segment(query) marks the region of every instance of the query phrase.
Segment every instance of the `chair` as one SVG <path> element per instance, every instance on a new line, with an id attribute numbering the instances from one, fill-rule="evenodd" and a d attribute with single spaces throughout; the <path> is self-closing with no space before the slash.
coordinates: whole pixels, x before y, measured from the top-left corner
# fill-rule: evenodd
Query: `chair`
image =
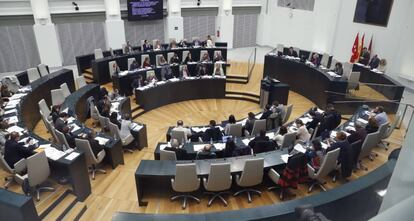
<path id="1" fill-rule="evenodd" d="M 202 59 L 204 54 L 207 53 L 208 55 L 208 51 L 206 50 L 200 50 L 200 56 L 199 60 L 201 61 L 201 59 Z"/>
<path id="2" fill-rule="evenodd" d="M 160 160 L 164 160 L 177 161 L 176 153 L 173 151 L 164 150 L 160 150 Z"/>
<path id="3" fill-rule="evenodd" d="M 263 158 L 260 158 L 256 159 L 247 159 L 245 162 L 243 170 L 241 175 L 236 175 L 236 182 L 238 186 L 243 187 L 245 188 L 235 193 L 234 196 L 236 196 L 240 194 L 241 193 L 245 192 L 247 193 L 248 201 L 250 204 L 252 202 L 251 193 L 256 193 L 260 195 L 262 193 L 259 191 L 251 188 L 247 188 L 250 187 L 255 186 L 261 183 L 263 178 L 264 159 Z"/>
<path id="4" fill-rule="evenodd" d="M 75 79 L 76 80 L 77 88 L 78 89 L 82 88 L 82 87 L 86 86 L 87 83 L 86 82 L 84 77 L 82 76 L 80 76 Z"/>
<path id="5" fill-rule="evenodd" d="M 130 133 L 127 135 L 121 136 L 120 130 L 119 130 L 118 126 L 108 121 L 109 127 L 111 134 L 113 134 L 115 138 L 121 140 L 123 146 L 124 151 L 126 151 L 130 153 L 133 153 L 133 150 L 129 148 L 125 148 L 125 146 L 127 146 L 131 144 L 134 140 L 134 137 Z"/>
<path id="6" fill-rule="evenodd" d="M 60 85 L 60 87 L 62 90 L 64 98 L 68 97 L 71 93 L 69 89 L 67 84 L 65 83 L 64 83 Z"/>
<path id="7" fill-rule="evenodd" d="M 40 112 L 42 119 L 43 123 L 44 121 L 45 126 L 50 134 L 51 134 L 55 142 L 58 142 L 57 134 L 56 136 L 54 125 L 53 127 L 52 122 L 47 119 L 42 112 L 41 110 Z"/>
<path id="8" fill-rule="evenodd" d="M 86 161 L 89 171 L 92 175 L 92 179 L 94 180 L 97 172 L 102 172 L 100 173 L 106 174 L 106 171 L 101 169 L 97 169 L 97 165 L 101 163 L 106 155 L 105 150 L 102 150 L 95 156 L 88 140 L 80 139 L 76 138 L 75 141 L 76 146 L 79 150 L 84 152 L 85 153 Z"/>
<path id="9" fill-rule="evenodd" d="M 284 49 L 284 45 L 282 44 L 277 44 L 276 51 L 279 52 L 283 53 Z"/>
<path id="10" fill-rule="evenodd" d="M 290 104 L 292 105 L 288 105 L 286 108 L 286 111 L 282 119 L 282 125 L 286 123 L 289 119 L 292 112 L 293 106 L 293 104 Z"/>
<path id="11" fill-rule="evenodd" d="M 266 119 L 261 119 L 263 120 L 255 120 L 253 126 L 252 133 L 249 135 L 255 136 L 260 133 L 261 130 L 266 131 Z"/>
<path id="12" fill-rule="evenodd" d="M 330 55 L 326 53 L 323 53 L 321 60 L 321 65 L 327 68 L 328 68 L 329 59 Z"/>
<path id="13" fill-rule="evenodd" d="M 283 188 L 280 186 L 278 184 L 280 178 L 280 174 L 276 172 L 273 168 L 271 168 L 268 173 L 268 176 L 273 183 L 277 185 L 273 186 L 272 186 L 267 189 L 269 191 L 276 189 L 280 189 L 279 196 L 280 200 L 283 200 L 284 196 L 284 188 Z"/>
<path id="14" fill-rule="evenodd" d="M 52 105 L 59 105 L 63 103 L 65 99 L 65 97 L 63 93 L 63 90 L 61 89 L 53 89 L 52 91 L 51 89 Z"/>
<path id="15" fill-rule="evenodd" d="M 141 57 L 141 67 L 143 67 L 143 63 L 146 57 L 147 58 L 148 56 L 148 60 L 150 58 L 148 54 L 142 54 Z"/>
<path id="16" fill-rule="evenodd" d="M 332 58 L 331 63 L 329 68 L 332 69 L 334 69 L 336 64 L 337 62 L 338 64 L 338 60 L 337 60 L 334 58 Z M 344 69 L 344 64 L 343 67 Z"/>
<path id="17" fill-rule="evenodd" d="M 174 56 L 174 52 L 168 52 L 167 55 L 167 63 L 169 63 L 170 62 L 172 57 Z"/>
<path id="18" fill-rule="evenodd" d="M 392 122 L 390 126 L 387 130 L 385 134 L 381 137 L 381 140 L 380 145 L 384 147 L 387 151 L 388 149 L 389 144 L 391 143 L 384 140 L 387 139 L 390 137 L 394 130 L 397 126 L 401 119 L 401 115 L 399 112 L 395 117 L 393 122 Z"/>
<path id="19" fill-rule="evenodd" d="M 164 54 L 157 54 L 156 57 L 156 65 L 157 67 L 161 65 L 160 64 L 159 61 L 160 63 L 160 58 L 165 56 L 162 55 Z"/>
<path id="20" fill-rule="evenodd" d="M 152 44 L 155 48 L 155 45 L 158 43 L 156 42 L 160 40 L 157 39 L 154 39 L 153 41 L 152 39 Z M 160 43 L 161 45 L 161 42 Z"/>
<path id="21" fill-rule="evenodd" d="M 28 178 L 28 183 L 31 188 L 33 188 L 36 193 L 36 198 L 38 202 L 40 199 L 40 191 L 54 191 L 54 188 L 50 187 L 45 187 L 47 186 L 41 187 L 40 185 L 45 182 L 48 178 L 50 174 L 50 169 L 47 157 L 46 158 L 46 154 L 43 150 L 43 152 L 38 153 L 31 156 L 26 159 L 27 167 L 27 175 L 23 176 Z"/>
<path id="22" fill-rule="evenodd" d="M 283 136 L 283 141 L 280 148 L 282 149 L 285 148 L 291 148 L 295 145 L 296 137 L 296 132 L 291 132 L 293 133 L 288 133 Z"/>
<path id="23" fill-rule="evenodd" d="M 296 51 L 297 54 L 300 58 L 300 48 L 296 47 L 293 47 L 293 50 Z"/>
<path id="24" fill-rule="evenodd" d="M 224 194 L 228 194 L 231 192 L 227 191 L 231 188 L 232 181 L 232 178 L 230 168 L 230 163 L 219 163 L 215 164 L 211 164 L 208 178 L 203 178 L 203 181 L 204 187 L 208 192 L 205 193 L 213 195 L 209 200 L 207 206 L 211 206 L 212 202 L 217 198 L 221 200 L 224 204 L 226 206 L 228 205 L 227 201 L 221 196 Z"/>
<path id="25" fill-rule="evenodd" d="M 187 51 L 183 51 L 182 54 L 182 62 L 184 62 L 189 52 L 190 51 L 185 50 Z"/>
<path id="26" fill-rule="evenodd" d="M 1 153 L 0 156 L 0 166 L 5 172 L 9 174 L 10 175 L 4 178 L 5 181 L 4 188 L 7 189 L 13 181 L 18 182 L 16 183 L 21 184 L 23 183 L 23 179 L 21 179 L 21 176 L 18 176 L 18 173 L 23 171 L 26 167 L 26 159 L 22 159 L 16 163 L 14 165 L 14 169 L 10 167 L 4 158 L 4 157 Z"/>
<path id="27" fill-rule="evenodd" d="M 195 162 L 190 164 L 177 164 L 176 167 L 176 173 L 175 177 L 171 179 L 172 189 L 176 192 L 184 193 L 183 195 L 179 195 L 171 197 L 171 201 L 173 201 L 177 199 L 183 198 L 182 210 L 183 209 L 185 209 L 187 205 L 187 199 L 192 199 L 198 202 L 199 204 L 200 200 L 194 196 L 189 194 L 190 193 L 195 191 L 199 189 L 200 185 L 200 178 L 197 177 L 196 166 Z"/>
<path id="28" fill-rule="evenodd" d="M 101 115 L 100 114 L 98 110 L 98 117 L 99 123 L 101 127 L 101 131 L 103 132 L 108 131 L 109 127 L 109 118 L 105 117 Z"/>
<path id="29" fill-rule="evenodd" d="M 103 54 L 103 53 L 102 49 L 95 49 L 94 52 L 95 60 L 100 59 L 104 57 Z"/>
<path id="30" fill-rule="evenodd" d="M 194 36 L 190 39 L 192 39 L 192 42 L 196 40 L 199 40 L 199 37 L 198 36 Z"/>
<path id="31" fill-rule="evenodd" d="M 129 71 L 131 64 L 135 61 L 137 60 L 134 58 L 128 58 L 127 63 L 128 64 L 127 68 Z"/>
<path id="32" fill-rule="evenodd" d="M 353 64 L 349 62 L 344 62 L 343 65 L 343 77 L 347 78 L 348 79 L 349 79 L 352 71 L 353 67 L 354 64 Z"/>
<path id="33" fill-rule="evenodd" d="M 385 136 L 387 133 L 389 126 L 389 122 L 385 123 L 379 126 L 379 130 L 378 128 L 379 134 L 379 141 L 378 145 L 379 147 L 383 147 L 384 149 L 388 150 L 388 146 L 384 144 L 383 144 L 382 140 Z"/>
<path id="34" fill-rule="evenodd" d="M 46 76 L 50 73 L 49 72 L 46 65 L 44 64 L 39 64 L 37 67 L 41 77 Z"/>
<path id="35" fill-rule="evenodd" d="M 40 74 L 37 68 L 29 68 L 28 70 L 27 68 L 27 73 L 29 80 L 30 83 L 40 78 Z"/>
<path id="36" fill-rule="evenodd" d="M 230 135 L 234 137 L 241 137 L 242 135 L 242 124 L 235 123 L 237 124 L 231 124 L 229 130 L 228 134 L 226 135 Z"/>
<path id="37" fill-rule="evenodd" d="M 317 172 L 316 172 L 314 168 L 308 164 L 308 174 L 309 176 L 313 181 L 307 192 L 310 193 L 315 186 L 318 185 L 323 191 L 327 191 L 323 184 L 327 183 L 322 181 L 322 179 L 328 175 L 331 172 L 336 169 L 337 165 L 337 161 L 340 151 L 339 147 L 336 149 L 328 152 L 324 158 L 322 163 L 321 166 Z"/>
<path id="38" fill-rule="evenodd" d="M 362 164 L 362 159 L 369 157 L 370 160 L 373 161 L 374 157 L 371 152 L 372 152 L 373 148 L 379 143 L 380 139 L 380 131 L 378 130 L 377 132 L 371 133 L 367 135 L 362 145 L 361 150 L 361 151 L 358 158 L 359 166 L 367 171 L 368 169 L 367 167 Z"/>
<path id="39" fill-rule="evenodd" d="M 114 64 L 118 64 L 117 63 L 116 61 L 109 61 L 108 65 L 110 77 L 112 78 L 113 74 L 114 76 L 115 70 L 113 68 Z"/>
<path id="40" fill-rule="evenodd" d="M 51 112 L 47 104 L 46 105 L 46 101 L 43 99 L 38 102 L 39 109 L 46 118 L 47 119 L 50 121 L 52 119 L 49 119 L 50 117 Z"/>
<path id="41" fill-rule="evenodd" d="M 273 113 L 267 118 L 266 123 L 266 129 L 269 130 L 275 129 L 279 128 L 281 120 L 280 121 L 281 114 L 279 113 Z"/>
<path id="42" fill-rule="evenodd" d="M 71 148 L 69 145 L 65 136 L 63 133 L 55 129 L 54 128 L 54 132 L 55 132 L 58 143 L 61 147 L 60 151 L 61 150 L 64 151 Z"/>
<path id="43" fill-rule="evenodd" d="M 187 137 L 184 131 L 182 131 L 172 130 L 171 133 L 171 140 L 174 139 L 176 139 L 179 143 L 179 145 L 181 145 L 187 142 Z"/>
<path id="44" fill-rule="evenodd" d="M 348 92 L 350 90 L 355 90 L 359 88 L 359 82 L 360 76 L 360 72 L 351 72 L 348 79 L 348 84 L 347 88 Z"/>
<path id="45" fill-rule="evenodd" d="M 99 121 L 99 117 L 100 115 L 98 110 L 94 103 L 91 101 L 90 100 L 89 105 L 91 118 L 92 118 L 94 122 L 93 123 L 93 127 L 96 127 L 97 122 L 101 122 Z"/>

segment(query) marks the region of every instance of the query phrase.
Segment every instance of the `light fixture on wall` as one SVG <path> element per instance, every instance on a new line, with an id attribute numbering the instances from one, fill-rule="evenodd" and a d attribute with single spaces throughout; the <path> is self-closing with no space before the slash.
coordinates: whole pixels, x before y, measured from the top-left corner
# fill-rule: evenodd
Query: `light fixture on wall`
<path id="1" fill-rule="evenodd" d="M 295 8 L 292 3 L 290 3 L 290 2 L 286 4 L 286 8 L 287 7 L 290 9 L 289 14 L 289 18 L 293 18 L 293 9 L 295 9 Z"/>
<path id="2" fill-rule="evenodd" d="M 226 16 L 228 16 L 230 13 L 232 9 L 232 0 L 223 0 L 223 10 Z"/>
<path id="3" fill-rule="evenodd" d="M 200 6 L 201 4 L 201 0 L 197 0 L 197 6 Z"/>
<path id="4" fill-rule="evenodd" d="M 72 6 L 73 5 L 75 10 L 78 11 L 79 11 L 79 7 L 77 3 L 76 2 L 72 2 Z"/>

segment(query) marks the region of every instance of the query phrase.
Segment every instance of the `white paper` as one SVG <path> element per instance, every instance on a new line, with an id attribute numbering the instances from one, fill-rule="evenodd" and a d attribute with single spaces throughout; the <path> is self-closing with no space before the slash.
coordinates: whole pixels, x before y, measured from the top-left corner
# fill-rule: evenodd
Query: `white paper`
<path id="1" fill-rule="evenodd" d="M 25 137 L 25 138 L 20 139 L 19 142 L 24 143 L 24 146 L 27 147 L 31 145 L 35 144 L 39 142 L 38 140 L 31 137 Z M 31 140 L 28 145 L 27 143 L 26 145 L 26 141 L 30 138 L 31 138 Z"/>
<path id="2" fill-rule="evenodd" d="M 260 119 L 263 113 L 260 113 L 255 116 L 257 117 L 255 118 Z"/>
<path id="3" fill-rule="evenodd" d="M 19 122 L 18 121 L 18 117 L 17 116 L 13 116 L 9 118 L 5 118 L 5 119 L 9 125 L 12 124 Z"/>
<path id="4" fill-rule="evenodd" d="M 356 120 L 364 124 L 368 124 L 368 121 L 361 118 L 359 118 Z"/>
<path id="5" fill-rule="evenodd" d="M 286 164 L 287 163 L 290 156 L 289 154 L 285 154 L 281 155 L 282 162 L 283 160 Z"/>
<path id="6" fill-rule="evenodd" d="M 351 131 L 355 131 L 355 128 L 351 126 L 348 126 L 344 129 Z"/>
<path id="7" fill-rule="evenodd" d="M 195 144 L 194 146 L 193 144 L 194 151 L 196 151 L 197 152 L 202 150 L 206 144 Z"/>
<path id="8" fill-rule="evenodd" d="M 50 146 L 50 144 L 46 145 L 42 145 L 38 147 L 40 148 L 44 148 L 45 153 L 47 157 L 48 158 L 55 161 L 59 159 L 65 155 L 65 152 L 58 150 L 57 149 Z"/>
<path id="9" fill-rule="evenodd" d="M 251 139 L 247 138 L 246 138 L 241 141 L 244 143 L 247 147 Z M 253 139 L 253 138 L 252 137 L 252 139 Z"/>
<path id="10" fill-rule="evenodd" d="M 74 159 L 78 156 L 79 156 L 79 153 L 75 152 L 73 152 L 64 158 L 67 160 L 71 160 L 70 161 Z"/>
<path id="11" fill-rule="evenodd" d="M 4 112 L 5 116 L 7 114 L 17 113 L 17 110 L 16 109 L 12 109 Z"/>
<path id="12" fill-rule="evenodd" d="M 331 131 L 330 136 L 331 138 L 335 138 L 337 134 L 337 131 Z"/>
<path id="13" fill-rule="evenodd" d="M 328 144 L 327 144 L 323 142 L 321 142 L 321 144 L 322 148 L 326 150 L 328 148 Z"/>
<path id="14" fill-rule="evenodd" d="M 78 125 L 74 124 L 68 125 L 73 128 L 71 130 L 72 133 L 80 129 L 81 129 Z"/>
<path id="15" fill-rule="evenodd" d="M 9 100 L 13 100 L 20 99 L 28 94 L 26 93 L 17 93 L 19 94 L 15 94 L 8 98 Z"/>
<path id="16" fill-rule="evenodd" d="M 25 129 L 15 125 L 13 126 L 12 126 L 6 129 L 7 132 L 9 133 L 16 132 L 20 133 L 24 131 Z"/>
<path id="17" fill-rule="evenodd" d="M 76 120 L 74 117 L 69 117 L 67 120 L 67 121 L 69 124 Z"/>
<path id="18" fill-rule="evenodd" d="M 133 131 L 140 131 L 143 127 L 143 125 L 141 125 L 134 123 L 134 124 L 132 128 Z"/>
<path id="19" fill-rule="evenodd" d="M 109 140 L 109 139 L 101 137 L 95 137 L 95 140 L 99 142 L 100 145 L 105 145 Z"/>
<path id="20" fill-rule="evenodd" d="M 161 144 L 160 146 L 160 150 L 163 150 L 167 147 L 171 147 L 170 143 L 166 144 Z"/>
<path id="21" fill-rule="evenodd" d="M 299 119 L 305 124 L 307 124 L 307 123 L 312 121 L 312 119 L 308 117 L 304 117 Z"/>
<path id="22" fill-rule="evenodd" d="M 197 133 L 202 132 L 204 133 L 208 128 L 209 127 L 192 127 L 191 129 L 195 132 Z"/>
<path id="23" fill-rule="evenodd" d="M 69 109 L 70 108 L 66 108 L 62 110 L 61 109 L 60 113 L 68 113 Z"/>
<path id="24" fill-rule="evenodd" d="M 306 152 L 306 150 L 302 145 L 298 144 L 297 143 L 294 147 L 295 150 L 299 152 L 304 153 Z"/>
<path id="25" fill-rule="evenodd" d="M 269 132 L 265 134 L 267 135 L 266 136 L 270 138 L 273 138 L 274 136 L 274 132 Z"/>

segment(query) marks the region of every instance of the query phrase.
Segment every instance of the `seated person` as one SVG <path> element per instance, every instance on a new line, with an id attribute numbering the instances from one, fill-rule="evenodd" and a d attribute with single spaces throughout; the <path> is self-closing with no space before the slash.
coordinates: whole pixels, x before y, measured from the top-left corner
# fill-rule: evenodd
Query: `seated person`
<path id="1" fill-rule="evenodd" d="M 115 124 L 115 126 L 116 124 L 118 128 L 121 129 L 121 124 L 118 120 L 118 116 L 117 112 L 112 112 L 110 115 L 109 119 L 111 123 Z"/>
<path id="2" fill-rule="evenodd" d="M 67 142 L 69 146 L 70 147 L 65 147 L 68 148 L 72 148 L 72 149 L 76 148 L 75 139 L 77 136 L 71 133 L 70 128 L 71 127 L 66 126 L 64 128 L 63 126 L 62 132 L 64 135 Z"/>
<path id="3" fill-rule="evenodd" d="M 274 112 L 271 110 L 271 106 L 268 104 L 266 104 L 266 105 L 263 112 L 262 117 L 261 115 L 260 119 L 266 119 Z"/>
<path id="4" fill-rule="evenodd" d="M 319 54 L 315 53 L 313 53 L 311 58 L 310 61 L 313 65 L 317 67 L 319 66 L 321 61 L 319 57 Z"/>
<path id="5" fill-rule="evenodd" d="M 351 147 L 347 139 L 347 137 L 345 133 L 341 131 L 336 134 L 335 142 L 333 143 L 331 143 L 328 139 L 328 145 L 329 145 L 326 151 L 327 152 L 334 150 L 338 148 L 340 149 L 340 153 L 338 159 L 338 161 L 339 163 L 346 162 L 346 153 L 350 151 L 351 149 Z"/>
<path id="6" fill-rule="evenodd" d="M 180 78 L 186 78 L 190 77 L 190 75 L 189 71 L 187 67 L 187 65 L 182 65 L 180 69 Z"/>
<path id="7" fill-rule="evenodd" d="M 8 86 L 4 84 L 0 87 L 1 98 L 3 98 L 3 99 L 11 97 L 13 94 L 10 90 L 9 92 Z"/>
<path id="8" fill-rule="evenodd" d="M 59 118 L 55 121 L 54 125 L 55 129 L 61 132 L 63 132 L 63 128 L 68 125 L 66 124 L 68 123 L 67 121 L 69 117 L 69 115 L 67 113 L 64 112 L 60 113 L 59 114 Z"/>
<path id="9" fill-rule="evenodd" d="M 96 139 L 95 141 L 96 136 L 96 132 L 94 130 L 90 130 L 90 131 L 86 136 L 86 140 L 88 140 L 92 150 L 92 151 L 96 158 L 101 150 L 103 150 L 103 148 L 99 143 Z"/>
<path id="10" fill-rule="evenodd" d="M 203 159 L 212 159 L 216 158 L 216 153 L 212 152 L 211 149 L 214 146 L 211 144 L 206 144 L 202 150 L 198 152 L 197 153 L 196 159 L 200 160 Z"/>
<path id="11" fill-rule="evenodd" d="M 214 67 L 213 76 L 217 75 L 224 76 L 224 73 L 221 63 L 215 63 Z"/>
<path id="12" fill-rule="evenodd" d="M 249 112 L 248 115 L 248 117 L 244 126 L 244 129 L 248 131 L 249 133 L 250 134 L 251 134 L 254 124 L 255 121 L 257 120 L 255 116 L 252 112 Z"/>
<path id="13" fill-rule="evenodd" d="M 379 60 L 378 55 L 374 55 L 371 59 L 369 63 L 369 65 L 371 69 L 375 69 L 378 68 L 378 67 L 380 63 L 380 58 Z"/>
<path id="14" fill-rule="evenodd" d="M 288 133 L 288 130 L 286 126 L 281 126 L 277 135 L 276 133 L 274 137 L 273 138 L 273 140 L 279 145 L 277 146 L 281 146 L 283 142 L 284 136 L 284 135 Z"/>
<path id="15" fill-rule="evenodd" d="M 129 53 L 133 52 L 133 49 L 129 41 L 127 41 L 124 47 L 124 50 L 125 54 L 129 54 Z"/>
<path id="16" fill-rule="evenodd" d="M 100 89 L 99 96 L 98 100 L 103 99 L 106 95 L 107 97 L 109 93 L 105 87 L 101 87 Z"/>
<path id="17" fill-rule="evenodd" d="M 278 149 L 277 143 L 271 140 L 267 141 L 259 141 L 255 142 L 253 149 L 253 153 L 255 154 L 267 152 L 276 150 L 277 149 Z"/>
<path id="18" fill-rule="evenodd" d="M 302 121 L 303 120 L 297 119 L 295 121 L 296 127 L 299 129 L 296 132 L 297 140 L 301 142 L 306 143 L 308 142 L 311 136 L 308 131 L 306 127 Z"/>
<path id="19" fill-rule="evenodd" d="M 15 132 L 11 132 L 9 140 L 5 141 L 4 158 L 5 160 L 10 167 L 10 168 L 14 169 L 14 165 L 19 161 L 22 159 L 28 158 L 34 154 L 34 150 L 37 146 L 34 144 L 30 145 L 27 147 L 24 146 L 24 143 L 19 143 L 20 137 L 19 133 Z M 26 140 L 26 144 L 30 144 L 30 140 Z M 18 171 L 21 172 L 23 171 Z"/>
<path id="20" fill-rule="evenodd" d="M 312 121 L 311 121 L 306 124 L 306 126 L 308 130 L 311 129 L 315 130 L 317 126 L 318 126 L 322 119 L 321 113 L 320 115 L 317 111 L 313 110 L 310 110 L 309 113 L 310 117 L 311 115 Z"/>
<path id="21" fill-rule="evenodd" d="M 159 40 L 158 39 L 155 43 L 155 45 L 153 47 L 154 50 L 161 50 L 162 49 L 161 44 Z"/>
<path id="22" fill-rule="evenodd" d="M 384 107 L 380 106 L 377 106 L 373 111 L 373 113 L 376 115 L 374 116 L 379 127 L 380 126 L 388 122 L 388 118 L 387 115 L 384 110 Z"/>
<path id="23" fill-rule="evenodd" d="M 9 134 L 6 129 L 10 128 L 9 127 L 8 123 L 4 120 L 1 120 L 0 123 L 0 154 L 3 154 L 4 156 L 4 150 L 6 141 L 9 136 Z"/>
<path id="24" fill-rule="evenodd" d="M 180 62 L 180 60 L 177 53 L 174 53 L 173 57 L 171 57 L 170 62 L 170 64 L 179 64 Z"/>
<path id="25" fill-rule="evenodd" d="M 335 64 L 335 68 L 334 66 L 333 72 L 334 72 L 338 75 L 342 76 L 343 74 L 343 67 L 342 63 L 338 62 Z"/>
<path id="26" fill-rule="evenodd" d="M 210 58 L 208 53 L 204 53 L 202 57 L 200 58 L 200 62 L 210 62 Z"/>
<path id="27" fill-rule="evenodd" d="M 170 49 L 175 49 L 179 47 L 177 47 L 177 43 L 174 39 L 170 44 L 169 48 L 170 46 Z"/>
<path id="28" fill-rule="evenodd" d="M 183 131 L 187 137 L 188 138 L 190 138 L 192 135 L 191 129 L 188 127 L 184 127 L 184 124 L 182 120 L 178 120 L 177 122 L 177 126 L 172 129 L 172 131 Z"/>
<path id="29" fill-rule="evenodd" d="M 387 63 L 386 59 L 381 59 L 378 67 L 377 70 L 381 72 L 385 73 L 387 68 Z"/>
<path id="30" fill-rule="evenodd" d="M 142 48 L 144 52 L 147 51 L 151 50 L 152 49 L 152 45 L 149 44 L 147 40 L 144 40 L 144 45 L 143 43 Z"/>
<path id="31" fill-rule="evenodd" d="M 108 99 L 109 97 L 110 101 L 113 101 L 120 97 L 119 91 L 118 89 L 114 89 L 113 91 L 108 94 Z"/>
<path id="32" fill-rule="evenodd" d="M 118 76 L 120 72 L 121 72 L 119 67 L 116 62 L 114 64 L 113 62 L 112 69 L 113 73 L 112 71 L 112 76 Z"/>
<path id="33" fill-rule="evenodd" d="M 225 148 L 224 148 L 223 152 L 223 156 L 224 158 L 231 157 L 235 156 L 235 150 L 238 148 L 233 139 L 227 139 Z"/>
<path id="34" fill-rule="evenodd" d="M 202 139 L 205 142 L 212 141 L 216 142 L 222 139 L 222 134 L 219 127 L 216 127 L 216 123 L 214 120 L 210 120 L 209 127 L 203 134 Z"/>
<path id="35" fill-rule="evenodd" d="M 144 68 L 151 67 L 150 61 L 149 57 L 145 57 L 145 59 L 144 59 L 142 67 Z"/>
<path id="36" fill-rule="evenodd" d="M 313 140 L 312 141 L 312 148 L 307 150 L 305 153 L 306 156 L 309 164 L 316 170 L 318 170 L 320 167 L 324 157 L 324 151 L 323 151 L 321 143 L 319 139 L 315 139 Z"/>
<path id="37" fill-rule="evenodd" d="M 123 115 L 123 119 L 121 119 L 120 136 L 123 137 L 134 136 L 131 134 L 131 130 L 134 128 L 135 124 L 132 122 L 130 114 L 126 113 Z M 135 141 L 135 136 L 134 138 L 134 143 Z"/>
<path id="38" fill-rule="evenodd" d="M 165 60 L 164 56 L 160 56 L 158 62 L 159 66 L 162 66 L 167 64 L 166 60 Z"/>
<path id="39" fill-rule="evenodd" d="M 130 71 L 135 70 L 140 68 L 138 63 L 135 59 L 131 64 L 129 68 Z"/>
<path id="40" fill-rule="evenodd" d="M 366 47 L 364 47 L 362 51 L 361 55 L 359 59 L 359 63 L 366 65 L 368 65 L 370 58 L 370 53 Z"/>
<path id="41" fill-rule="evenodd" d="M 329 136 L 330 131 L 334 130 L 337 126 L 338 127 L 341 122 L 341 114 L 338 113 L 335 108 L 332 104 L 328 104 L 327 106 L 327 110 L 325 112 L 322 116 L 321 124 L 320 125 L 317 136 L 320 134 L 325 138 Z"/>
<path id="42" fill-rule="evenodd" d="M 177 160 L 187 160 L 187 151 L 184 149 L 179 147 L 179 143 L 178 140 L 174 139 L 173 139 L 169 142 L 171 143 L 171 147 L 166 147 L 163 149 L 167 151 L 171 151 L 175 152 Z"/>
<path id="43" fill-rule="evenodd" d="M 230 126 L 233 124 L 236 124 L 236 120 L 234 115 L 230 115 L 228 119 L 228 123 L 225 125 L 224 132 L 225 135 L 229 135 L 230 130 Z"/>
<path id="44" fill-rule="evenodd" d="M 378 124 L 376 120 L 376 118 L 372 117 L 371 116 L 368 120 L 368 124 L 366 125 L 365 129 L 367 133 L 368 134 L 372 133 L 377 132 L 379 128 Z"/>
<path id="45" fill-rule="evenodd" d="M 192 56 L 190 52 L 189 52 L 186 57 L 184 61 L 184 64 L 188 64 L 189 62 L 193 62 Z"/>
<path id="46" fill-rule="evenodd" d="M 278 182 L 278 185 L 285 190 L 287 189 L 285 188 L 292 188 L 297 189 L 298 184 L 301 183 L 307 182 L 309 180 L 308 173 L 307 162 L 305 154 L 301 153 L 298 153 L 294 155 L 289 157 L 288 160 L 287 164 L 285 168 L 282 173 Z"/>
<path id="47" fill-rule="evenodd" d="M 359 140 L 361 140 L 361 142 L 364 142 L 365 138 L 366 138 L 367 132 L 363 126 L 362 123 L 358 122 L 355 122 L 355 131 L 353 130 L 348 130 L 347 132 L 351 134 L 347 137 L 349 143 L 351 144 Z"/>
<path id="48" fill-rule="evenodd" d="M 172 70 L 169 64 L 166 64 L 161 67 L 161 78 L 164 82 L 164 80 L 168 80 L 172 78 L 174 78 L 174 76 L 172 72 Z"/>
<path id="49" fill-rule="evenodd" d="M 207 38 L 206 43 L 206 47 L 209 48 L 213 48 L 214 46 L 213 40 L 212 39 L 210 35 L 208 35 Z"/>
<path id="50" fill-rule="evenodd" d="M 110 115 L 110 111 L 111 105 L 110 100 L 108 96 L 104 96 L 103 98 L 99 100 L 97 104 L 97 108 L 101 116 L 110 118 L 109 117 Z"/>
<path id="51" fill-rule="evenodd" d="M 217 52 L 213 59 L 214 62 L 219 62 L 223 61 L 223 58 L 221 53 L 219 50 L 218 54 Z"/>
<path id="52" fill-rule="evenodd" d="M 284 106 L 283 104 L 279 104 L 279 103 L 276 99 L 272 104 L 270 108 L 270 109 L 273 113 L 277 113 L 284 114 L 285 110 Z"/>
<path id="53" fill-rule="evenodd" d="M 286 54 L 288 56 L 294 57 L 298 57 L 298 55 L 297 51 L 295 51 L 293 47 L 290 47 Z"/>
<path id="54" fill-rule="evenodd" d="M 266 132 L 265 130 L 261 130 L 259 134 L 259 136 L 257 136 L 248 143 L 248 147 L 249 145 L 252 149 L 254 148 L 256 143 L 258 142 L 265 141 L 269 141 L 269 137 L 267 135 L 266 137 Z"/>
<path id="55" fill-rule="evenodd" d="M 193 44 L 192 42 L 193 47 L 200 47 L 201 45 L 201 41 L 198 39 L 193 40 Z"/>
<path id="56" fill-rule="evenodd" d="M 182 39 L 179 43 L 179 45 L 178 43 L 179 47 L 183 47 L 184 48 L 188 47 L 189 44 L 188 44 L 186 39 Z"/>
<path id="57" fill-rule="evenodd" d="M 144 83 L 147 84 L 149 84 L 157 82 L 158 80 L 154 73 L 149 75 Z"/>
<path id="58" fill-rule="evenodd" d="M 52 118 L 52 119 L 53 125 L 59 117 L 60 109 L 61 109 L 61 105 L 53 105 L 51 111 L 50 115 Z"/>
<path id="59" fill-rule="evenodd" d="M 138 88 L 144 86 L 144 81 L 142 75 L 138 75 L 137 78 L 135 78 L 131 84 L 131 86 L 134 90 L 134 88 Z"/>
<path id="60" fill-rule="evenodd" d="M 198 70 L 197 72 L 197 76 L 199 77 L 207 75 L 207 68 L 205 64 L 200 64 L 198 65 L 197 66 Z"/>

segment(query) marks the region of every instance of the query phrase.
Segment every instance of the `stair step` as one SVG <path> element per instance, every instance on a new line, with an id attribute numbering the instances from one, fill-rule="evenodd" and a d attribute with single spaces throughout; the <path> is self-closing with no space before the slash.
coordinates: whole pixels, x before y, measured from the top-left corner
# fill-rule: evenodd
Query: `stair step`
<path id="1" fill-rule="evenodd" d="M 226 79 L 232 79 L 230 80 L 237 79 L 241 79 L 246 80 L 249 78 L 247 76 L 239 75 L 231 75 L 227 74 L 226 77 Z"/>
<path id="2" fill-rule="evenodd" d="M 57 186 L 54 192 L 41 192 L 40 199 L 38 203 L 35 198 L 34 200 L 36 209 L 40 217 L 44 217 L 51 211 L 69 194 L 70 194 L 70 191 L 66 189 L 62 186 Z"/>
<path id="3" fill-rule="evenodd" d="M 92 73 L 92 68 L 87 68 L 89 69 L 85 69 L 84 72 L 92 74 L 93 72 Z"/>
<path id="4" fill-rule="evenodd" d="M 259 104 L 260 103 L 260 99 L 238 94 L 226 94 L 225 99 L 230 99 L 241 100 L 248 101 Z"/>
<path id="5" fill-rule="evenodd" d="M 231 95 L 235 94 L 242 95 L 255 98 L 259 98 L 260 100 L 260 95 L 254 94 L 256 93 L 248 92 L 232 91 L 226 91 L 226 95 L 230 95 L 231 93 Z"/>
<path id="6" fill-rule="evenodd" d="M 131 115 L 132 115 L 132 118 L 133 120 L 144 114 L 146 111 L 144 109 L 140 108 L 136 109 L 138 110 L 133 111 Z"/>
<path id="7" fill-rule="evenodd" d="M 68 194 L 59 204 L 60 205 L 56 207 L 42 220 L 61 220 L 72 208 L 76 203 L 77 202 L 77 198 L 76 196 L 72 194 Z"/>
<path id="8" fill-rule="evenodd" d="M 61 220 L 64 221 L 76 221 L 80 219 L 86 210 L 87 208 L 86 204 L 82 202 L 77 202 L 71 209 Z"/>

